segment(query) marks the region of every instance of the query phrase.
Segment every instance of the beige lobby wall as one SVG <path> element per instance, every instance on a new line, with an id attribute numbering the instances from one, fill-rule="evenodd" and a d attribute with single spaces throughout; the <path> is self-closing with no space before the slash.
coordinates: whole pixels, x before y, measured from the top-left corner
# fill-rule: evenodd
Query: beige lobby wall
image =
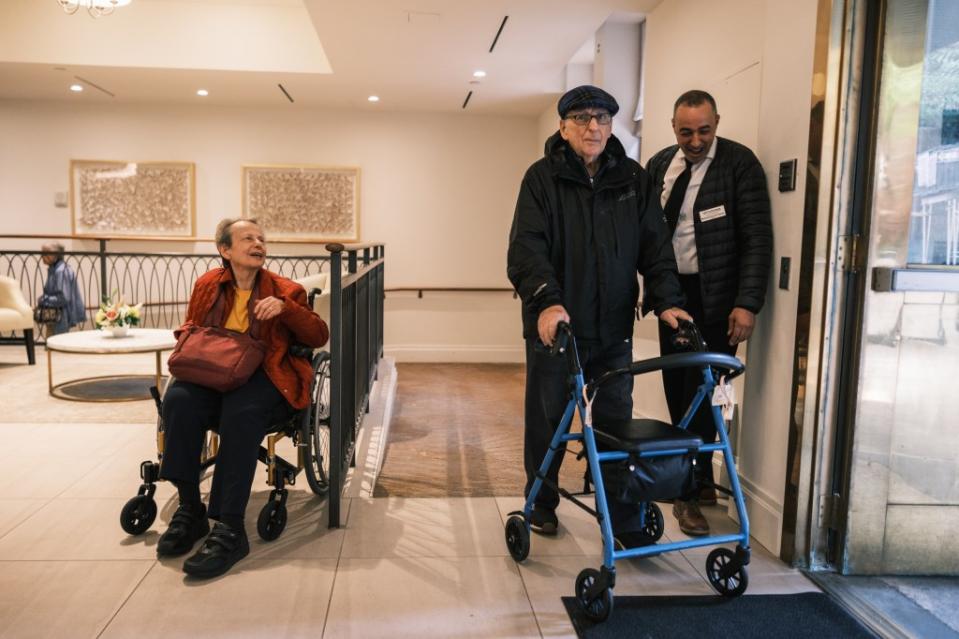
<path id="1" fill-rule="evenodd" d="M 361 239 L 387 243 L 387 287 L 416 286 L 477 287 L 509 287 L 504 271 L 507 237 L 520 179 L 533 158 L 536 118 L 421 114 L 334 112 L 313 110 L 87 105 L 0 101 L 0 233 L 70 233 L 69 209 L 54 208 L 54 192 L 67 190 L 70 158 L 195 161 L 198 237 L 210 237 L 220 217 L 240 214 L 240 165 L 247 163 L 302 163 L 361 167 Z M 519 361 L 523 356 L 518 304 L 509 293 L 428 294 L 422 300 L 402 292 L 387 295 L 385 338 L 387 352 L 403 359 L 439 361 Z M 159 247 L 154 243 L 123 242 L 121 249 L 212 252 L 212 245 L 207 241 Z M 273 244 L 273 253 L 319 253 L 321 246 Z M 94 242 L 71 242 L 76 249 L 95 249 Z"/>
<path id="2" fill-rule="evenodd" d="M 748 505 L 753 535 L 769 550 L 779 552 L 785 477 L 802 219 L 814 41 L 817 4 L 812 0 L 721 0 L 705 3 L 695 0 L 671 0 L 660 5 L 647 17 L 646 84 L 643 160 L 675 141 L 669 126 L 673 100 L 685 89 L 701 88 L 715 95 L 722 118 L 718 133 L 751 146 L 766 170 L 773 210 L 774 251 L 766 302 L 749 345 L 748 369 L 742 401 L 742 426 L 737 438 L 737 460 Z M 798 158 L 800 168 L 795 192 L 779 193 L 776 187 L 779 161 Z M 777 287 L 780 256 L 792 257 L 792 276 L 788 292 Z M 691 14 L 704 29 L 702 37 L 688 38 Z M 652 331 L 641 328 L 636 333 L 653 335 Z"/>

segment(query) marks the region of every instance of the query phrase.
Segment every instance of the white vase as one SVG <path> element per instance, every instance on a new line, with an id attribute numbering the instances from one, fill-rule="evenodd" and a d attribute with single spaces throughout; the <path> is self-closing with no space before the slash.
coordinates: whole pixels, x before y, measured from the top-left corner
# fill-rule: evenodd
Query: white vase
<path id="1" fill-rule="evenodd" d="M 114 338 L 118 338 L 123 337 L 127 335 L 129 331 L 129 327 L 125 325 L 119 326 L 110 327 L 110 331 Z"/>

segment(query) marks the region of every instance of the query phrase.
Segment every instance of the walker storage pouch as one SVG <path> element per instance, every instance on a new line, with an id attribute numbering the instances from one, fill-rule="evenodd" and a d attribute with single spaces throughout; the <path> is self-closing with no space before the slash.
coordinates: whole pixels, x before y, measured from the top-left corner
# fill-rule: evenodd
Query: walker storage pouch
<path id="1" fill-rule="evenodd" d="M 622 503 L 636 503 L 675 498 L 691 493 L 695 487 L 693 469 L 696 452 L 684 454 L 641 458 L 631 454 L 628 460 L 603 464 L 603 479 L 607 494 Z"/>

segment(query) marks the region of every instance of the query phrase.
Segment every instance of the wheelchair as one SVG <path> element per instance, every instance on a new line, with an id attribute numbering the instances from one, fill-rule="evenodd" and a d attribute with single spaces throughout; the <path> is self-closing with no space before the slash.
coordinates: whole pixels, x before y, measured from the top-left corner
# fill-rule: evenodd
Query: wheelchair
<path id="1" fill-rule="evenodd" d="M 597 519 L 603 540 L 603 565 L 597 570 L 588 567 L 578 574 L 574 586 L 575 599 L 589 620 L 604 622 L 612 612 L 616 560 L 651 556 L 703 546 L 737 543 L 735 552 L 721 546 L 711 551 L 706 560 L 706 576 L 718 594 L 728 597 L 740 596 L 748 586 L 747 566 L 750 560 L 749 522 L 726 429 L 719 406 L 710 406 L 720 442 L 705 445 L 700 437 L 685 430 L 702 402 L 710 402 L 716 385 L 742 374 L 746 367 L 734 356 L 709 352 L 697 328 L 691 322 L 680 321 L 679 341 L 693 351 L 633 362 L 630 366 L 608 372 L 585 384 L 571 327 L 561 322 L 550 354 L 566 357 L 569 371 L 569 401 L 522 510 L 509 513 L 505 527 L 505 541 L 512 559 L 522 563 L 530 552 L 530 518 L 535 498 L 544 483 Z M 703 381 L 679 425 L 648 419 L 634 419 L 605 424 L 592 424 L 591 404 L 604 384 L 619 375 L 635 375 L 694 366 L 702 371 Z M 658 543 L 664 532 L 663 514 L 654 499 L 679 497 L 696 488 L 692 469 L 697 452 L 722 451 L 731 489 L 713 486 L 734 498 L 740 523 L 739 533 L 707 536 L 676 542 Z M 630 495 L 630 502 L 639 504 L 641 532 L 647 544 L 618 551 L 615 547 L 604 482 L 627 472 Z M 588 462 L 587 487 L 590 480 L 595 487 L 595 510 L 545 477 L 562 442 L 581 441 Z M 570 432 L 575 411 L 580 414 L 582 432 Z M 621 481 L 609 483 L 618 496 Z M 677 466 L 675 460 L 688 460 Z M 601 467 L 608 470 L 604 477 Z"/>
<path id="2" fill-rule="evenodd" d="M 331 361 L 329 352 L 293 344 L 289 354 L 310 360 L 312 364 L 311 402 L 309 406 L 272 425 L 266 437 L 266 446 L 261 445 L 257 458 L 266 466 L 268 485 L 274 487 L 257 520 L 257 532 L 264 541 L 276 540 L 282 533 L 287 523 L 287 485 L 293 485 L 300 470 L 305 472 L 307 482 L 314 495 L 323 496 L 329 491 L 330 449 L 330 383 Z M 161 392 L 156 386 L 150 389 L 158 409 L 157 434 L 158 461 L 144 460 L 140 466 L 141 485 L 136 496 L 127 501 L 120 513 L 120 525 L 129 535 L 141 535 L 155 522 L 158 510 L 154 497 L 164 450 L 164 430 Z M 215 464 L 219 440 L 216 431 L 210 429 L 201 454 L 201 473 Z M 283 459 L 276 452 L 277 443 L 288 436 L 295 445 L 297 456 L 295 463 Z M 171 378 L 163 389 L 169 388 Z"/>

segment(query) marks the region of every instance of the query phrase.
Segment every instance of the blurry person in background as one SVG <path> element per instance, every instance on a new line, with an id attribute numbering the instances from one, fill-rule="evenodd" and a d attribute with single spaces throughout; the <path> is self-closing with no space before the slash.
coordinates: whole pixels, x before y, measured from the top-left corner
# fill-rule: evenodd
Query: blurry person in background
<path id="1" fill-rule="evenodd" d="M 43 289 L 43 293 L 37 301 L 37 309 L 59 309 L 59 314 L 55 310 L 42 312 L 41 317 L 53 319 L 44 323 L 46 337 L 68 332 L 71 327 L 82 324 L 85 320 L 84 302 L 74 271 L 64 262 L 64 246 L 58 242 L 43 244 L 41 260 L 48 266 L 48 273 Z"/>

